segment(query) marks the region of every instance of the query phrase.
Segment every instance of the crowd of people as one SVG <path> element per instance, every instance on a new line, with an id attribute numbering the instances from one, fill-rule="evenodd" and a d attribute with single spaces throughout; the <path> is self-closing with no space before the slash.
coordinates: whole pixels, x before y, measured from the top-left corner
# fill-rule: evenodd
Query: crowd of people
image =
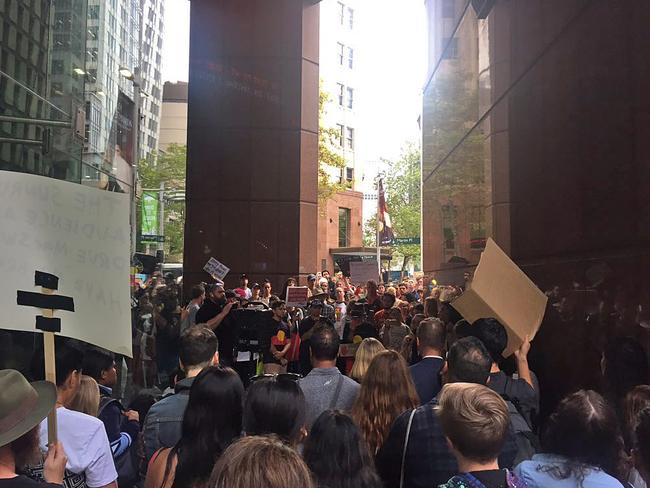
<path id="1" fill-rule="evenodd" d="M 128 365 L 137 388 L 125 398 L 114 390 L 119 384 L 119 362 L 110 352 L 57 337 L 56 387 L 44 381 L 27 382 L 42 375 L 42 365 L 35 362 L 31 372 L 0 371 L 0 486 L 27 488 L 43 482 L 69 488 L 132 487 L 157 488 L 205 487 L 320 488 L 428 487 L 463 488 L 591 488 L 645 488 L 650 480 L 650 390 L 643 316 L 609 306 L 603 290 L 587 290 L 602 300 L 594 311 L 574 300 L 571 290 L 550 289 L 546 321 L 532 344 L 527 336 L 508 359 L 502 356 L 510 341 L 507 329 L 496 317 L 486 317 L 469 324 L 453 307 L 452 300 L 462 292 L 462 287 L 439 287 L 420 279 L 407 279 L 395 284 L 369 282 L 356 287 L 349 278 L 324 272 L 307 276 L 308 304 L 300 307 L 286 306 L 287 288 L 299 282 L 290 278 L 276 295 L 270 280 L 250 285 L 245 274 L 236 289 L 225 289 L 222 283 L 198 284 L 190 288 L 188 303 L 182 303 L 180 285 L 171 277 L 157 280 L 134 296 L 134 360 Z M 593 337 L 578 357 L 557 357 L 562 350 L 553 340 L 571 342 L 577 332 L 558 330 L 574 322 L 591 327 Z M 55 405 L 59 442 L 49 446 L 46 414 Z M 571 363 L 581 372 L 594 365 L 584 379 L 573 375 Z M 597 364 L 590 359 L 598 349 Z"/>

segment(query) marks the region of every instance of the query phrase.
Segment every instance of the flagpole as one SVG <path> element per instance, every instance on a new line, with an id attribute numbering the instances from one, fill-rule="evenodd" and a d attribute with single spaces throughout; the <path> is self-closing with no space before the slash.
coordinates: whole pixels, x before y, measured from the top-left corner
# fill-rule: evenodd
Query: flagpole
<path id="1" fill-rule="evenodd" d="M 376 228 L 376 245 L 378 272 L 379 279 L 378 283 L 382 283 L 381 266 L 380 243 L 380 235 L 379 230 L 380 218 L 381 206 L 380 193 L 383 186 L 381 177 L 379 179 L 377 189 L 377 205 Z"/>

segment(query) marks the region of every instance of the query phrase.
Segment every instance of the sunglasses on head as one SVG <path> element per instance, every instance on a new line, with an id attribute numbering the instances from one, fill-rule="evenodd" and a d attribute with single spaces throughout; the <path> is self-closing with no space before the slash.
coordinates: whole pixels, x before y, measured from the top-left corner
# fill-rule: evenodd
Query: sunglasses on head
<path id="1" fill-rule="evenodd" d="M 301 374 L 291 373 L 279 373 L 277 374 L 262 374 L 256 375 L 250 378 L 250 382 L 252 383 L 263 380 L 269 380 L 274 379 L 277 381 L 288 381 L 295 382 L 302 378 Z"/>

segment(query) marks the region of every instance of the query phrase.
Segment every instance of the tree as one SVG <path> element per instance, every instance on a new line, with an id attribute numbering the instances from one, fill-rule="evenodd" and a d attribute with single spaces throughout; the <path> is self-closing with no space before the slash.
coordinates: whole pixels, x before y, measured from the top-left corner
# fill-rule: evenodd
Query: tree
<path id="1" fill-rule="evenodd" d="M 337 169 L 340 170 L 346 167 L 346 162 L 340 151 L 342 135 L 337 128 L 325 127 L 324 117 L 325 113 L 325 106 L 330 100 L 329 96 L 322 88 L 322 81 L 319 93 L 319 128 L 318 151 L 318 201 L 320 206 L 324 208 L 324 203 L 335 193 L 349 187 L 346 185 L 331 180 L 330 173 Z"/>
<path id="2" fill-rule="evenodd" d="M 388 210 L 396 237 L 420 237 L 421 225 L 421 188 L 420 151 L 416 145 L 409 143 L 403 150 L 401 157 L 397 161 L 382 160 L 387 167 L 384 179 L 384 185 Z M 391 248 L 393 255 L 402 258 L 402 271 L 406 270 L 409 263 L 413 261 L 419 262 L 421 245 L 409 244 L 393 244 Z M 364 237 L 364 245 L 376 246 L 376 217 L 373 217 L 366 222 Z"/>
<path id="3" fill-rule="evenodd" d="M 164 248 L 166 253 L 166 261 L 182 261 L 184 240 L 185 208 L 184 198 L 180 201 L 168 198 L 174 193 L 183 194 L 185 190 L 187 147 L 183 145 L 172 144 L 159 156 L 157 160 L 149 159 L 142 160 L 138 169 L 139 183 L 139 190 L 146 189 L 158 190 L 162 181 L 165 185 L 165 202 L 164 206 L 165 240 Z"/>

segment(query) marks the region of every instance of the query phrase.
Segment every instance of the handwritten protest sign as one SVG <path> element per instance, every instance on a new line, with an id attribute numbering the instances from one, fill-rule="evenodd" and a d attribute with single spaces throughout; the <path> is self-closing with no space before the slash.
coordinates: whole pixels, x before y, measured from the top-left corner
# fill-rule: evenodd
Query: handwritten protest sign
<path id="1" fill-rule="evenodd" d="M 16 304 L 16 290 L 31 290 L 34 286 L 34 270 L 39 270 L 59 276 L 58 291 L 60 295 L 75 296 L 75 312 L 61 311 L 61 335 L 81 340 L 131 357 L 131 336 L 129 195 L 104 191 L 77 184 L 40 176 L 0 170 L 0 274 L 3 278 L 0 282 L 0 328 L 34 332 L 34 309 Z"/>
<path id="2" fill-rule="evenodd" d="M 368 261 L 363 261 L 361 262 L 350 262 L 350 272 L 352 281 L 355 285 L 364 284 L 369 280 L 373 280 L 377 281 L 379 276 L 378 268 L 376 262 Z"/>
<path id="3" fill-rule="evenodd" d="M 230 270 L 230 269 L 211 256 L 211 258 L 206 264 L 203 269 L 215 279 L 223 280 Z"/>
<path id="4" fill-rule="evenodd" d="M 288 287 L 286 295 L 286 306 L 291 307 L 306 307 L 308 300 L 308 287 Z"/>
<path id="5" fill-rule="evenodd" d="M 492 239 L 488 239 L 486 246 L 475 272 L 471 288 L 452 302 L 452 306 L 468 321 L 473 322 L 480 318 L 495 317 L 505 326 L 508 336 L 508 345 L 503 354 L 505 358 L 520 347 L 526 334 L 532 340 L 540 326 L 546 309 L 547 297 L 499 247 Z"/>

